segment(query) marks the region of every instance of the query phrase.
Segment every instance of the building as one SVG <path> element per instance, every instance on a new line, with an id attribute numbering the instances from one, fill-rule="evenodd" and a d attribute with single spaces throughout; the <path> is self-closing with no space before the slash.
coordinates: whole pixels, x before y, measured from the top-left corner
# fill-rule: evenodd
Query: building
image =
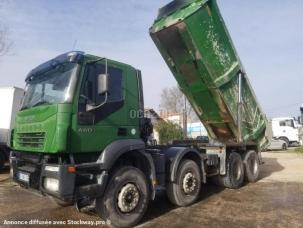
<path id="1" fill-rule="evenodd" d="M 193 123 L 188 123 L 187 126 L 187 135 L 189 138 L 193 138 L 194 139 L 198 137 L 199 136 L 208 136 L 207 130 L 206 129 L 202 123 L 200 122 L 197 122 Z"/>

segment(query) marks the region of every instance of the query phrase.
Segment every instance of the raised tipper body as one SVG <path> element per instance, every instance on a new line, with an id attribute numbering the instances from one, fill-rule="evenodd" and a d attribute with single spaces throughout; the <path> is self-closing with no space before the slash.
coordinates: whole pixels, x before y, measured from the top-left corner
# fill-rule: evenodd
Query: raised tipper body
<path id="1" fill-rule="evenodd" d="M 205 126 L 210 136 L 223 142 L 254 142 L 258 144 L 262 147 L 266 145 L 267 141 L 265 134 L 266 124 L 267 120 L 260 107 L 248 79 L 245 71 L 237 54 L 229 34 L 222 18 L 215 0 L 180 0 L 174 1 L 161 9 L 158 16 L 150 30 L 150 34 L 178 83 L 179 87 L 186 96 L 192 105 L 198 116 Z"/>

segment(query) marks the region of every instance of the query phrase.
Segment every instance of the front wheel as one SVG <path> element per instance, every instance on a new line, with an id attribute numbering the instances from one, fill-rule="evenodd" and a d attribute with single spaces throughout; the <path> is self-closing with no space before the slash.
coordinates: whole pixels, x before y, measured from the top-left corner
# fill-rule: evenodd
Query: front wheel
<path id="1" fill-rule="evenodd" d="M 174 205 L 183 207 L 188 206 L 194 203 L 198 198 L 200 193 L 201 187 L 201 177 L 200 170 L 198 166 L 194 161 L 185 159 L 187 160 L 183 160 L 179 166 L 176 177 L 176 181 L 168 184 L 167 189 L 167 194 L 169 199 Z"/>
<path id="2" fill-rule="evenodd" d="M 137 224 L 141 219 L 145 213 L 148 205 L 149 199 L 149 190 L 147 181 L 145 176 L 142 171 L 134 167 L 129 166 L 125 166 L 120 168 L 114 172 L 110 179 L 107 187 L 103 196 L 96 199 L 96 210 L 98 215 L 108 223 L 114 226 L 119 227 L 131 227 Z"/>
<path id="3" fill-rule="evenodd" d="M 65 207 L 72 206 L 74 203 L 70 201 L 65 201 L 58 199 L 54 197 L 52 197 L 52 199 L 57 205 L 61 207 Z"/>

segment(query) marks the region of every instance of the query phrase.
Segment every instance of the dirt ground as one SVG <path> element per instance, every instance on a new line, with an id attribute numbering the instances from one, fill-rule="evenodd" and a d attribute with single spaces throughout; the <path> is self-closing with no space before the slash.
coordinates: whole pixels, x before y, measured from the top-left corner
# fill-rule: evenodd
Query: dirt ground
<path id="1" fill-rule="evenodd" d="M 204 185 L 199 202 L 187 208 L 176 208 L 171 205 L 164 194 L 160 194 L 155 201 L 151 203 L 145 217 L 139 227 L 292 227 L 303 227 L 303 155 L 292 153 L 267 152 L 263 153 L 264 164 L 261 169 L 261 178 L 257 183 L 244 185 L 240 190 L 230 190 L 211 185 Z M 89 227 L 104 223 L 93 213 L 88 214 L 80 213 L 73 207 L 62 208 L 57 206 L 52 199 L 40 195 L 21 188 L 13 183 L 9 178 L 8 171 L 0 173 L 0 227 L 38 227 L 38 225 L 14 225 L 16 226 L 4 225 L 13 222 L 23 223 L 26 222 L 34 224 L 63 222 L 71 226 L 81 227 L 79 224 L 91 223 Z"/>

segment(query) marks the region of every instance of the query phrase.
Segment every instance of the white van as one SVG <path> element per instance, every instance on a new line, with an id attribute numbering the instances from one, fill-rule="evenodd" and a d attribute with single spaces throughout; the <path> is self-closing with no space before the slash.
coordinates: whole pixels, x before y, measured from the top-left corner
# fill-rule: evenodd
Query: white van
<path id="1" fill-rule="evenodd" d="M 0 87 L 0 108 L 1 106 L 0 113 L 0 170 L 1 170 L 8 159 L 9 149 L 8 144 L 10 144 L 10 133 L 11 131 L 14 127 L 16 114 L 19 110 L 20 109 L 24 94 L 24 90 L 20 88 L 14 87 Z"/>

